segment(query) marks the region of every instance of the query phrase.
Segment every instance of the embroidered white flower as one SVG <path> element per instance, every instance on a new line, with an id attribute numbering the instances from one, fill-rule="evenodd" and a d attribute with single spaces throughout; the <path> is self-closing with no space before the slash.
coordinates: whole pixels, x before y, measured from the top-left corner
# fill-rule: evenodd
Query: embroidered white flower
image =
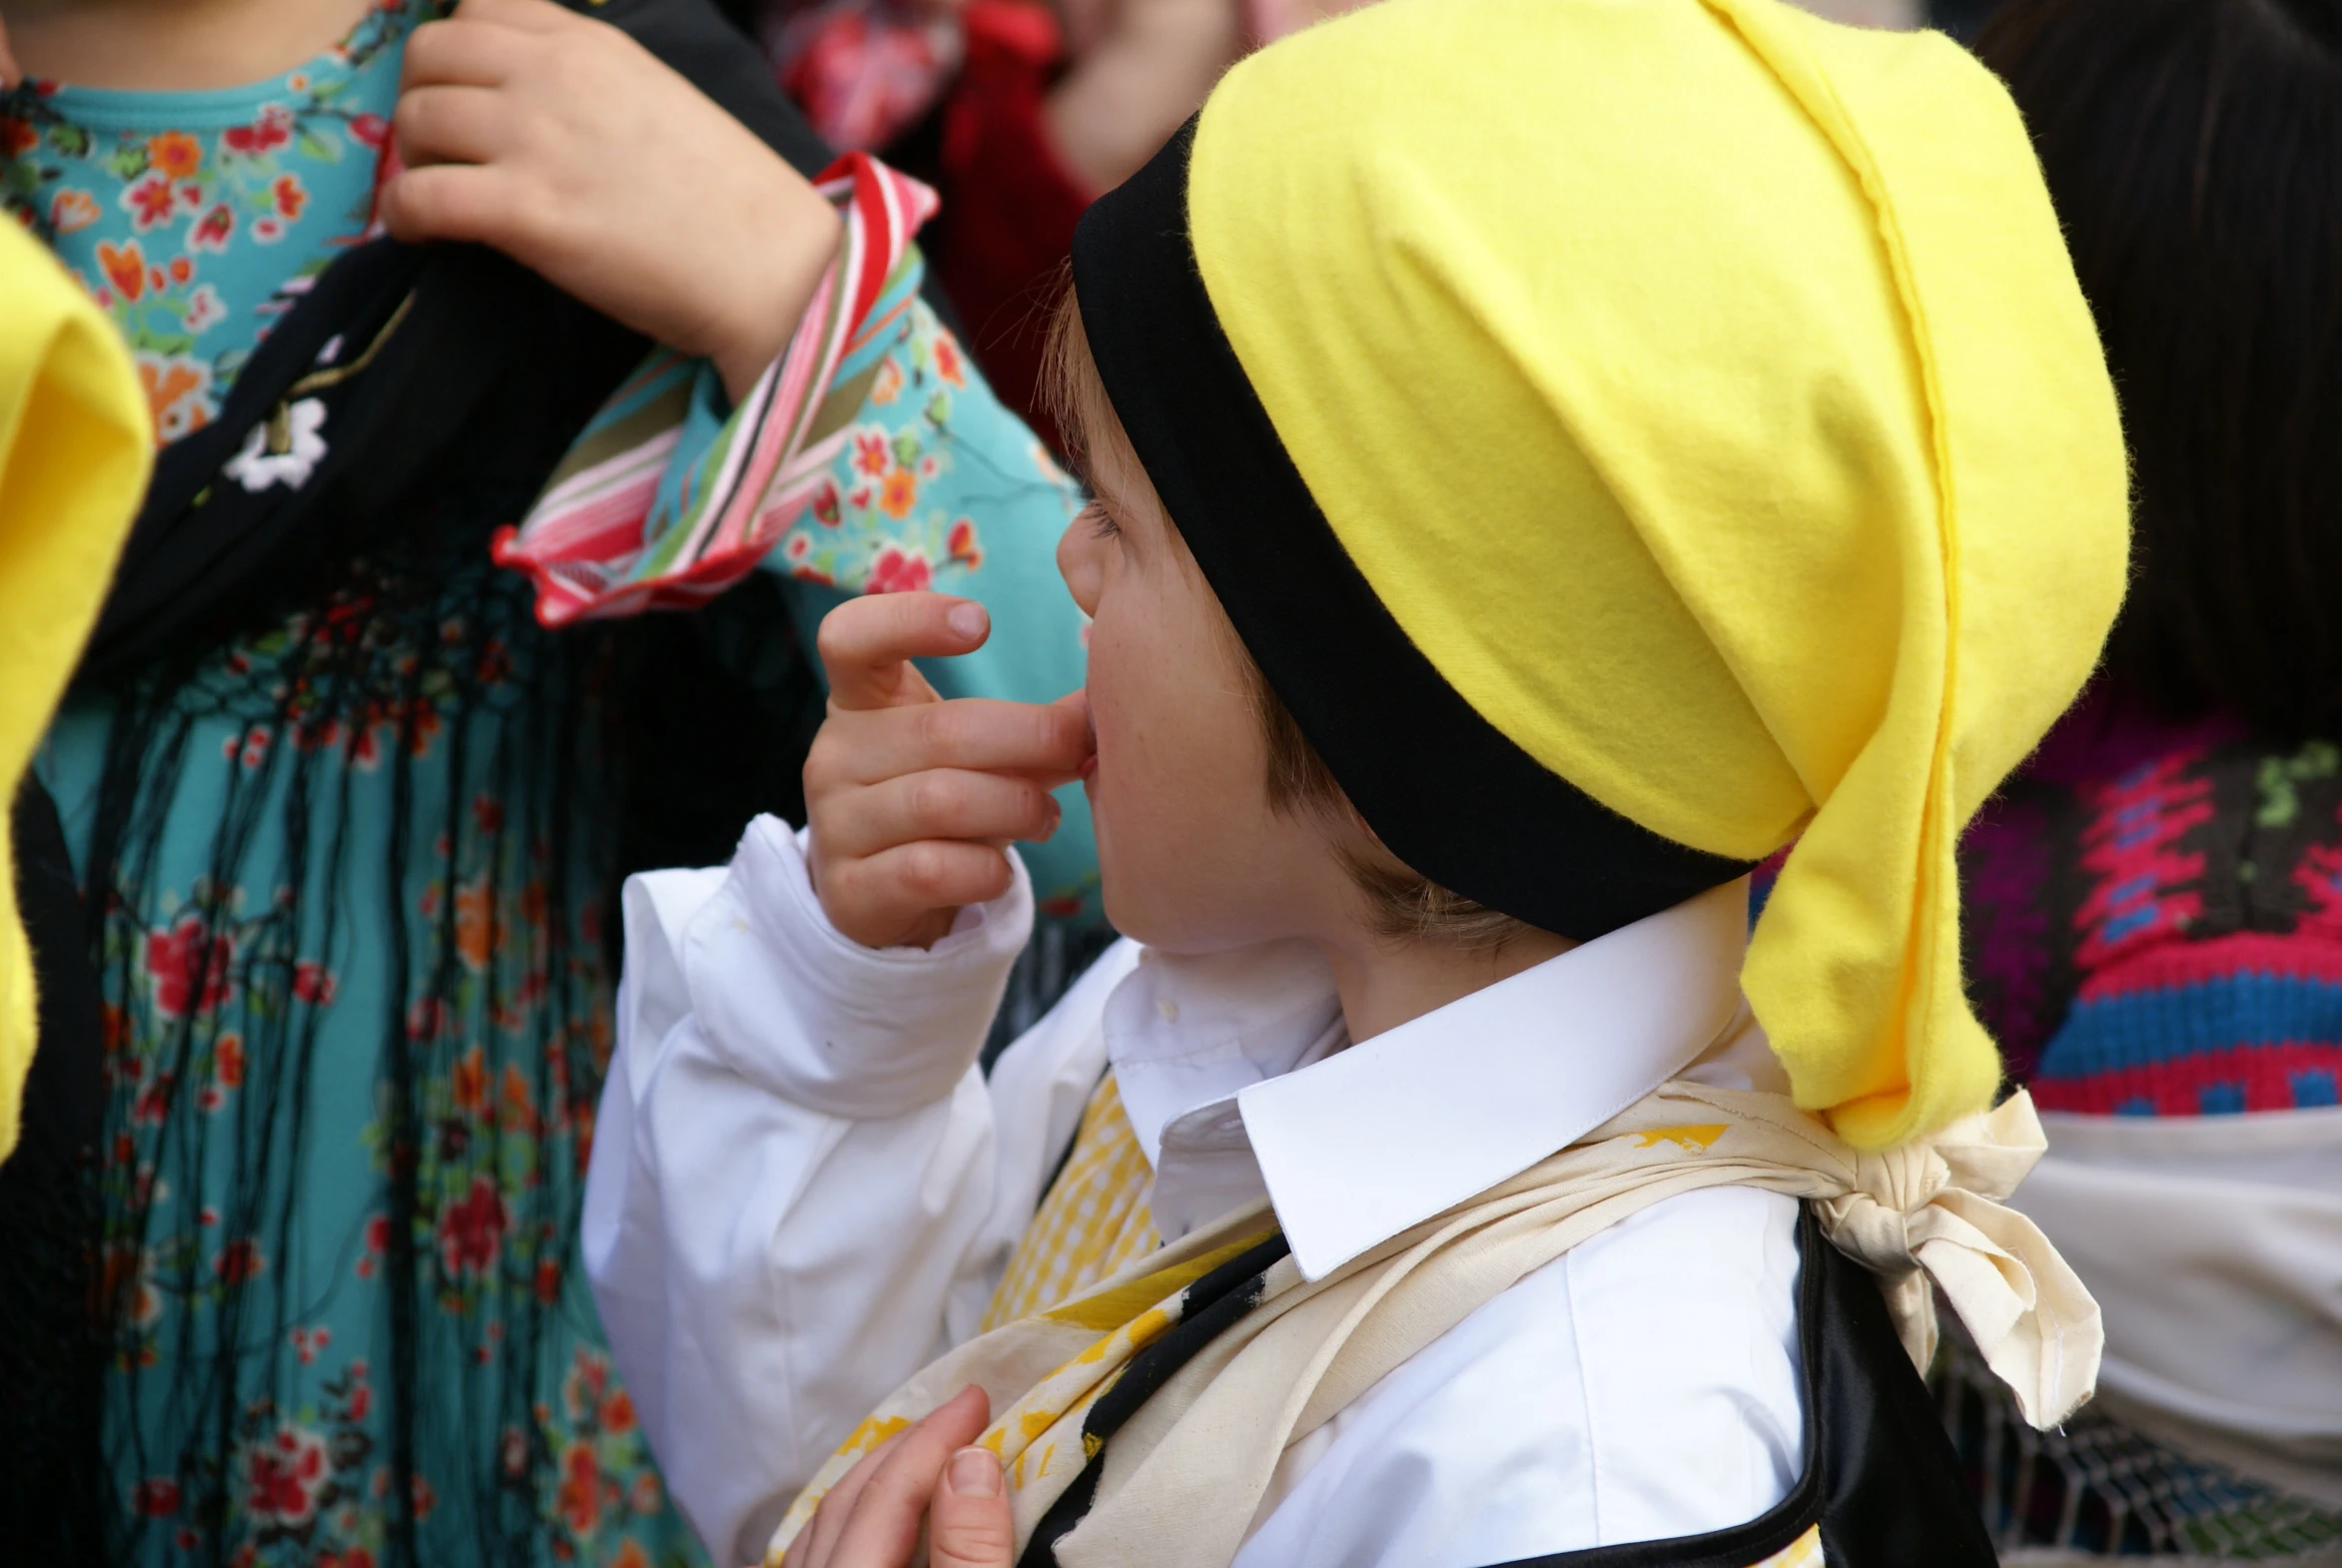
<path id="1" fill-rule="evenodd" d="M 321 433 L 327 410 L 321 399 L 312 397 L 281 406 L 275 415 L 252 429 L 237 454 L 225 464 L 223 472 L 254 493 L 279 482 L 296 489 L 305 483 L 329 448 Z"/>
<path id="2" fill-rule="evenodd" d="M 190 295 L 181 320 L 188 333 L 199 334 L 227 318 L 228 312 L 223 299 L 214 285 L 207 283 L 197 287 Z"/>

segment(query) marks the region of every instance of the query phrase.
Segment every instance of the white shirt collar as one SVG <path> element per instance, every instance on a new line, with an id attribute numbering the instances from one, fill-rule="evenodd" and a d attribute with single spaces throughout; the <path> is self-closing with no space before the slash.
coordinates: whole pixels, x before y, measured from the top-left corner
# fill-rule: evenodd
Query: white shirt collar
<path id="1" fill-rule="evenodd" d="M 1722 1046 L 1743 1063 L 1764 1052 L 1740 998 L 1739 973 L 1747 935 L 1747 883 L 1736 880 L 1354 1046 L 1348 1046 L 1330 973 L 1313 947 L 1293 941 L 1192 959 L 1151 953 L 1106 1003 L 1107 1050 L 1132 1127 L 1156 1172 L 1153 1214 L 1168 1239 L 1266 1191 L 1303 1274 L 1313 1280 L 1400 1231 L 1536 1164 Z"/>

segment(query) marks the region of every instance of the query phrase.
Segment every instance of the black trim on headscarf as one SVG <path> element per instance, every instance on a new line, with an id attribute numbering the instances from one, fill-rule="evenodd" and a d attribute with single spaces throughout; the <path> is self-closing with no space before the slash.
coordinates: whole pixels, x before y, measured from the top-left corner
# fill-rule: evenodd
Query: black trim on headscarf
<path id="1" fill-rule="evenodd" d="M 1470 706 L 1411 642 L 1352 561 L 1299 475 L 1220 327 L 1191 251 L 1185 201 L 1194 119 L 1142 172 L 1090 208 L 1075 234 L 1072 265 L 1087 334 L 1102 380 L 1147 472 L 1252 656 L 1365 821 L 1400 860 L 1443 887 L 1552 933 L 1587 941 L 1747 873 L 1755 865 L 1691 849 L 1617 814 L 1535 760 Z"/>

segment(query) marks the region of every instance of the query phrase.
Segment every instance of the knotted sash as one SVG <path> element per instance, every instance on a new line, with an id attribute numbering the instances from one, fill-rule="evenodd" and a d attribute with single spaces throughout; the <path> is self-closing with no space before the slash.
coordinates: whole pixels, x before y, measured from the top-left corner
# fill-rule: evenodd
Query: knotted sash
<path id="1" fill-rule="evenodd" d="M 1300 1276 L 1264 1203 L 1236 1211 L 1141 1260 L 1078 1298 L 978 1337 L 919 1371 L 850 1436 L 793 1503 L 770 1544 L 767 1568 L 778 1566 L 825 1493 L 869 1450 L 972 1383 L 986 1388 L 999 1418 L 981 1440 L 1006 1462 L 1020 1551 L 1041 1532 L 1066 1568 L 1226 1568 L 1241 1543 L 1283 1451 L 1505 1288 L 1600 1231 L 1676 1193 L 1720 1185 L 1754 1186 L 1811 1201 L 1832 1241 L 1878 1274 L 1907 1352 L 1924 1369 L 1937 1343 L 1932 1283 L 1942 1291 L 2034 1426 L 2055 1424 L 2090 1395 L 2103 1337 L 2096 1303 L 2030 1219 L 1999 1205 L 2047 1147 L 2026 1095 L 1883 1155 L 1857 1151 L 1785 1097 L 1672 1083 L 1532 1170 L 1396 1236 L 1312 1283 Z"/>

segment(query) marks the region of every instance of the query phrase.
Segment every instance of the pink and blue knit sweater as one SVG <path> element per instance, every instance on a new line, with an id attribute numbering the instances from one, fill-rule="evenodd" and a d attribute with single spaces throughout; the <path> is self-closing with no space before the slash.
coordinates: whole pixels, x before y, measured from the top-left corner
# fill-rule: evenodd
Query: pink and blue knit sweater
<path id="1" fill-rule="evenodd" d="M 2001 1043 L 2012 1079 L 2029 1085 L 2040 1109 L 2104 1115 L 2189 1116 L 2336 1106 L 2342 1083 L 2342 744 L 2271 745 L 2224 718 L 2172 726 L 2097 692 L 2074 708 L 1972 826 L 1962 850 L 1968 982 L 1980 1018 Z"/>

